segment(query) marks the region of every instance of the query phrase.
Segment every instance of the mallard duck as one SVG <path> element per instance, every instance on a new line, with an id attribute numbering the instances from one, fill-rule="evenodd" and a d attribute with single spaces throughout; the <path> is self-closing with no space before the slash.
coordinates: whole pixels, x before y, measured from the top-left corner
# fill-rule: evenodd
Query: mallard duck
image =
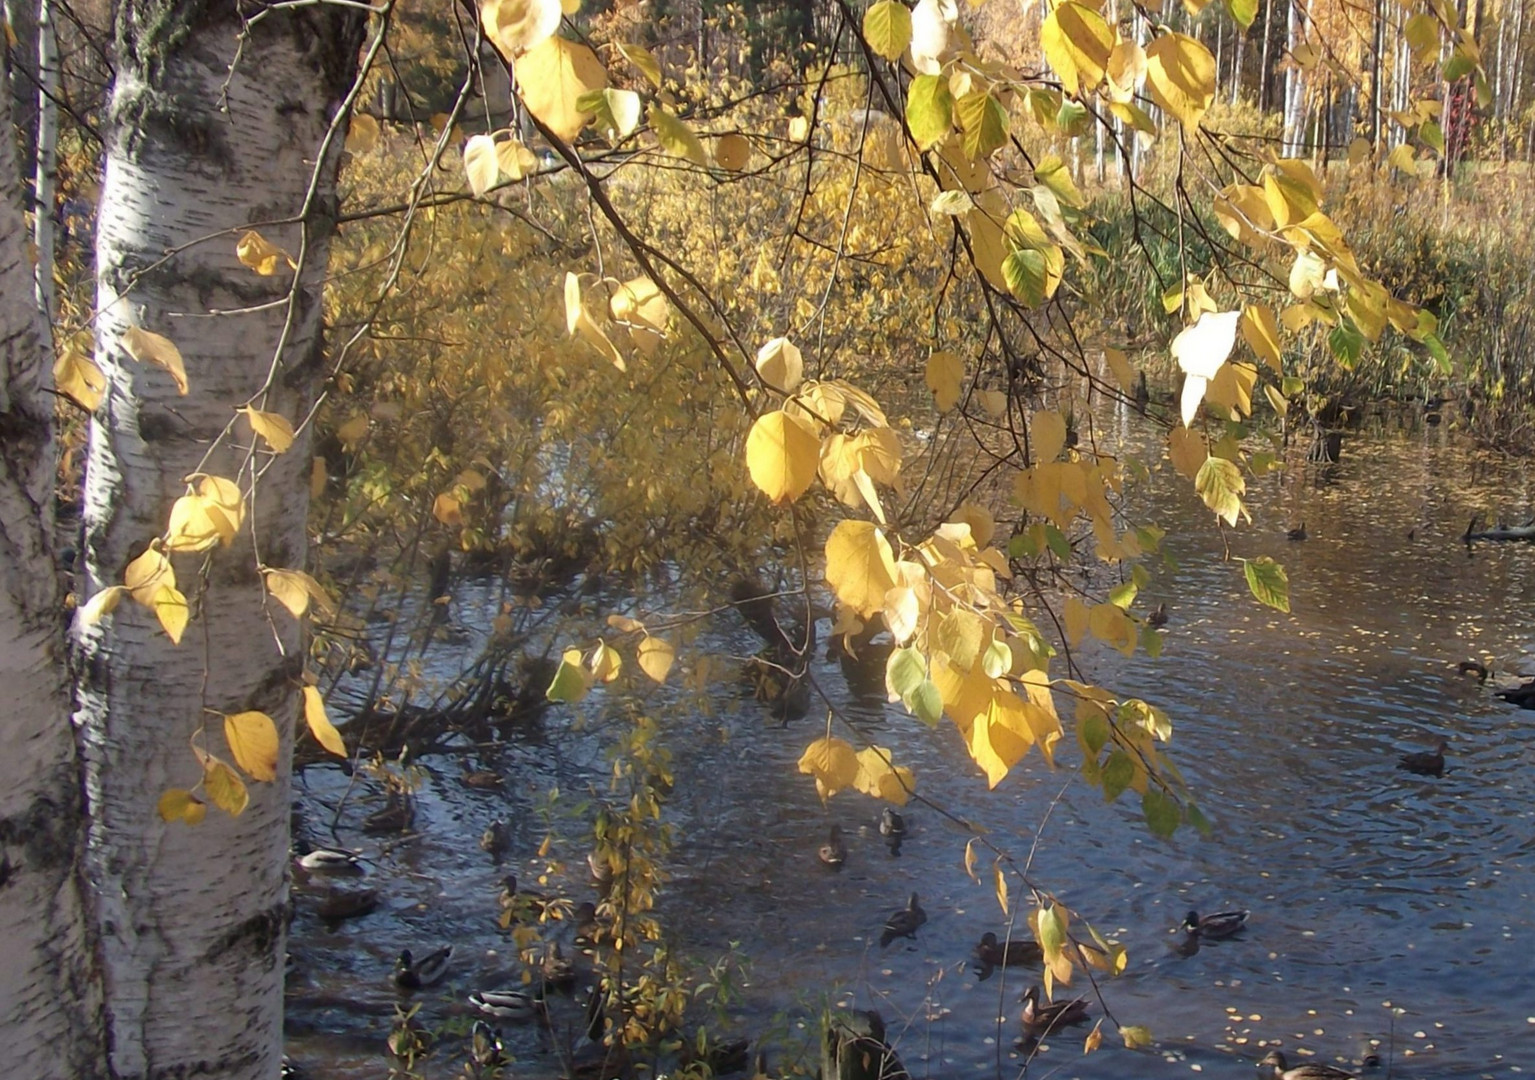
<path id="1" fill-rule="evenodd" d="M 1046 1004 L 1040 1004 L 1038 987 L 1030 986 L 1023 995 L 1022 1023 L 1030 1036 L 1047 1035 L 1065 1027 L 1085 1022 L 1088 1014 L 1088 999 L 1083 997 Z"/>
<path id="2" fill-rule="evenodd" d="M 886 921 L 880 940 L 880 946 L 884 948 L 897 937 L 915 938 L 916 930 L 927 921 L 927 917 L 918 900 L 918 894 L 913 892 L 906 907 L 893 912 Z"/>
<path id="3" fill-rule="evenodd" d="M 1166 603 L 1162 602 L 1146 616 L 1146 625 L 1153 629 L 1159 629 L 1167 625 L 1169 618 Z"/>
<path id="4" fill-rule="evenodd" d="M 451 945 L 435 950 L 416 961 L 410 949 L 403 949 L 397 959 L 393 978 L 397 987 L 413 990 L 425 988 L 436 984 L 445 976 L 453 949 Z"/>
<path id="5" fill-rule="evenodd" d="M 466 767 L 462 771 L 461 782 L 465 787 L 478 790 L 491 790 L 499 788 L 503 784 L 503 779 L 498 773 L 488 770 L 471 770 Z"/>
<path id="6" fill-rule="evenodd" d="M 1235 910 L 1200 916 L 1196 910 L 1190 909 L 1181 925 L 1181 929 L 1188 933 L 1198 933 L 1202 938 L 1217 940 L 1230 937 L 1243 930 L 1250 916 L 1250 910 Z"/>
<path id="7" fill-rule="evenodd" d="M 545 1005 L 541 996 L 524 990 L 510 989 L 477 991 L 470 993 L 467 1000 L 471 1006 L 487 1014 L 501 1019 L 517 1021 L 530 1021 L 545 1014 Z"/>
<path id="8" fill-rule="evenodd" d="M 1304 541 L 1309 537 L 1303 520 L 1297 527 L 1292 528 L 1287 531 L 1287 538 L 1292 541 Z"/>
<path id="9" fill-rule="evenodd" d="M 369 915 L 377 906 L 379 897 L 377 891 L 372 889 L 336 889 L 332 888 L 320 902 L 317 908 L 317 913 L 322 920 L 333 923 Z"/>
<path id="10" fill-rule="evenodd" d="M 491 822 L 482 834 L 478 845 L 499 863 L 510 849 L 512 840 L 512 829 L 504 819 L 498 819 Z"/>
<path id="11" fill-rule="evenodd" d="M 1437 744 L 1437 749 L 1432 752 L 1426 751 L 1412 752 L 1401 756 L 1398 763 L 1398 768 L 1420 775 L 1438 777 L 1443 777 L 1445 765 L 1444 754 L 1448 744 L 1446 740 L 1440 739 Z"/>
<path id="12" fill-rule="evenodd" d="M 336 876 L 357 876 L 365 872 L 356 853 L 339 849 L 315 847 L 296 860 L 299 867 L 312 874 L 324 874 Z"/>
<path id="13" fill-rule="evenodd" d="M 903 816 L 892 808 L 886 807 L 882 810 L 879 826 L 880 834 L 890 840 L 899 840 L 905 837 L 907 833 L 907 827 Z"/>
<path id="14" fill-rule="evenodd" d="M 832 869 L 840 869 L 846 861 L 847 853 L 840 826 L 835 824 L 830 827 L 828 842 L 820 847 L 818 851 L 818 858 L 822 864 Z"/>
<path id="15" fill-rule="evenodd" d="M 470 1059 L 475 1066 L 482 1069 L 493 1068 L 505 1063 L 504 1047 L 499 1033 L 483 1020 L 475 1020 L 471 1028 Z"/>
<path id="16" fill-rule="evenodd" d="M 365 817 L 362 823 L 363 832 L 371 834 L 383 834 L 403 832 L 410 827 L 414 819 L 414 801 L 407 795 L 391 795 L 388 804 L 383 808 Z"/>
<path id="17" fill-rule="evenodd" d="M 1041 947 L 1031 939 L 1016 939 L 1000 943 L 995 933 L 986 932 L 975 947 L 976 958 L 983 966 L 998 967 L 1035 964 L 1043 961 L 1043 953 Z"/>
<path id="18" fill-rule="evenodd" d="M 550 904 L 549 899 L 542 894 L 520 890 L 516 876 L 508 873 L 502 880 L 502 886 L 497 898 L 498 906 L 501 912 L 501 925 L 505 928 L 517 923 L 536 921 L 544 915 Z"/>
<path id="19" fill-rule="evenodd" d="M 611 889 L 614 877 L 614 872 L 608 860 L 600 855 L 596 848 L 587 853 L 587 861 L 593 884 L 600 896 L 606 896 Z"/>
<path id="20" fill-rule="evenodd" d="M 539 971 L 544 986 L 566 994 L 573 989 L 577 980 L 577 971 L 574 961 L 563 955 L 560 945 L 556 941 L 548 946 L 541 960 Z"/>
<path id="21" fill-rule="evenodd" d="M 1353 1074 L 1330 1065 L 1319 1063 L 1305 1063 L 1292 1068 L 1287 1067 L 1287 1061 L 1284 1054 L 1276 1049 L 1268 1053 L 1257 1065 L 1258 1069 L 1263 1070 L 1276 1080 L 1355 1080 Z"/>

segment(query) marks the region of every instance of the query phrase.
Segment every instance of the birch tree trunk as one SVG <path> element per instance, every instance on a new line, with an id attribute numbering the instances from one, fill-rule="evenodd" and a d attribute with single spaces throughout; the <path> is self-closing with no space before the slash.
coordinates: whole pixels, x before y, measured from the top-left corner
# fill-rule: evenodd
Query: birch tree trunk
<path id="1" fill-rule="evenodd" d="M 193 471 L 230 477 L 254 492 L 234 547 L 172 560 L 194 618 L 180 647 L 171 644 L 148 608 L 127 601 L 98 625 L 78 631 L 77 712 L 90 809 L 87 860 L 94 890 L 113 1077 L 274 1078 L 281 1054 L 290 752 L 302 664 L 301 631 L 277 604 L 264 605 L 257 566 L 302 568 L 306 551 L 308 431 L 282 456 L 252 451 L 250 428 L 233 411 L 247 403 L 302 424 L 323 378 L 320 289 L 334 216 L 334 183 L 344 129 L 332 121 L 355 73 L 362 25 L 354 6 L 233 5 L 221 0 L 125 0 L 117 14 L 115 70 L 97 232 L 98 301 L 97 360 L 110 385 L 90 431 L 84 510 L 88 594 L 122 581 L 126 564 L 165 530 L 172 503 Z M 169 787 L 194 788 L 202 775 L 188 742 L 232 762 L 218 715 L 260 709 L 276 720 L 281 739 L 276 782 L 249 785 L 250 804 L 238 818 L 214 810 L 196 827 L 161 822 L 156 800 Z M 190 391 L 182 396 L 166 371 L 130 359 L 122 340 L 130 324 L 171 338 L 184 356 Z M 236 260 L 236 241 L 246 222 L 271 222 L 260 233 L 299 262 L 298 282 L 284 263 L 272 277 L 259 277 Z"/>
<path id="2" fill-rule="evenodd" d="M 6 955 L 0 966 L 0 1031 L 10 1075 L 33 1078 L 98 1078 L 104 1057 L 99 1007 L 78 856 L 83 828 L 82 784 L 68 710 L 62 592 L 53 553 L 55 458 L 48 330 L 33 299 L 32 271 L 25 256 L 26 227 L 15 194 L 19 189 L 14 143 L 7 139 L 0 154 L 0 222 L 0 686 L 4 686 L 3 734 L 6 752 L 0 756 L 0 932 Z M 0 92 L 0 131 L 10 132 L 10 94 Z"/>

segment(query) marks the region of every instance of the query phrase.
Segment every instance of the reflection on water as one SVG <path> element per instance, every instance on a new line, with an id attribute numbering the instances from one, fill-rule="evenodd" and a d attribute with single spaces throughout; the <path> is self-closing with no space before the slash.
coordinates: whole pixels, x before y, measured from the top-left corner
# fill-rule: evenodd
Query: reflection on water
<path id="1" fill-rule="evenodd" d="M 1161 474 L 1136 494 L 1131 516 L 1167 527 L 1178 568 L 1160 573 L 1143 603 L 1166 602 L 1171 616 L 1161 660 L 1090 652 L 1085 662 L 1096 681 L 1165 706 L 1175 723 L 1175 755 L 1215 832 L 1152 839 L 1131 800 L 1112 805 L 1059 770 L 1030 759 L 991 794 L 946 724 L 936 735 L 869 694 L 851 695 L 838 664 L 819 664 L 815 678 L 916 774 L 922 794 L 1032 861 L 1032 875 L 1130 950 L 1129 972 L 1103 988 L 1115 1018 L 1152 1029 L 1156 1052 L 1079 1054 L 1086 1027 L 1048 1039 L 1030 1073 L 1095 1078 L 1247 1075 L 1266 1047 L 1281 1046 L 1292 1058 L 1357 1063 L 1376 1039 L 1395 1076 L 1494 1077 L 1535 1069 L 1535 997 L 1528 969 L 1535 942 L 1535 748 L 1530 718 L 1454 672 L 1457 660 L 1489 654 L 1504 670 L 1533 670 L 1535 550 L 1521 544 L 1466 547 L 1458 541 L 1472 513 L 1526 507 L 1531 495 L 1524 473 L 1434 442 L 1401 440 L 1354 447 L 1324 481 L 1262 480 L 1249 492 L 1257 524 L 1228 535 L 1234 556 L 1274 555 L 1290 573 L 1293 614 L 1272 613 L 1248 600 L 1239 563 L 1221 561 L 1222 541 L 1186 484 Z M 745 1034 L 776 1025 L 781 1049 L 813 1051 L 815 1012 L 826 999 L 879 1009 L 914 1076 L 1016 1075 L 1025 1057 L 1014 1045 L 1026 969 L 1006 969 L 979 983 L 966 962 L 982 932 L 1006 930 L 988 875 L 975 884 L 961 868 L 965 835 L 929 807 L 908 808 L 908 837 L 894 858 L 877 831 L 878 805 L 846 793 L 824 808 L 794 765 L 815 723 L 779 728 L 724 688 L 710 717 L 678 702 L 663 706 L 678 779 L 667 817 L 678 827 L 675 874 L 660 909 L 690 956 L 709 960 L 737 944 L 753 963 L 739 1017 Z M 464 790 L 454 763 L 430 763 L 415 840 L 367 842 L 356 828 L 367 807 L 348 801 L 336 832 L 316 839 L 365 849 L 384 897 L 379 914 L 326 930 L 301 892 L 292 939 L 298 969 L 290 984 L 291 1052 L 325 1076 L 381 1076 L 379 1049 L 397 995 L 388 978 L 398 949 L 455 944 L 454 968 L 443 987 L 420 994 L 423 1022 L 464 1035 L 468 990 L 516 982 L 516 950 L 494 928 L 496 886 L 504 869 L 525 872 L 544 833 L 544 792 L 558 783 L 566 806 L 604 784 L 603 736 L 553 713 L 543 742 L 508 745 L 493 764 L 512 779 L 501 792 Z M 1180 957 L 1171 930 L 1188 910 L 1253 909 L 1246 933 Z M 328 823 L 348 782 L 337 771 L 315 768 L 298 785 L 306 821 Z M 929 918 L 914 940 L 877 945 L 884 919 L 915 889 Z M 1438 780 L 1397 770 L 1400 754 L 1429 747 L 1448 738 L 1448 771 Z M 498 869 L 475 843 L 487 823 L 502 816 L 514 822 L 513 855 Z M 816 859 L 830 823 L 840 824 L 850 853 L 839 874 Z M 508 1045 L 532 1076 L 551 1062 L 534 1032 Z M 743 655 L 757 646 L 734 624 L 699 646 Z M 448 1076 L 464 1059 L 457 1049 L 430 1067 Z M 1284 529 L 1302 519 L 1309 539 L 1290 543 Z"/>

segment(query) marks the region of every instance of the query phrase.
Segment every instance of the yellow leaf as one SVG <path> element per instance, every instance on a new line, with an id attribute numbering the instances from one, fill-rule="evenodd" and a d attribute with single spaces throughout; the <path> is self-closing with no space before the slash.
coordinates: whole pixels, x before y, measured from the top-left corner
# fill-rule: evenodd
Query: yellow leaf
<path id="1" fill-rule="evenodd" d="M 1065 420 L 1057 411 L 1042 410 L 1033 414 L 1030 432 L 1033 440 L 1034 462 L 1050 462 L 1055 460 L 1065 446 L 1067 435 L 1067 428 Z"/>
<path id="2" fill-rule="evenodd" d="M 1191 130 L 1196 128 L 1213 101 L 1215 90 L 1215 65 L 1213 57 L 1205 46 L 1193 38 L 1178 33 L 1164 33 L 1155 38 L 1146 49 L 1147 61 L 1147 81 L 1153 101 Z"/>
<path id="3" fill-rule="evenodd" d="M 1009 893 L 1006 875 L 1000 862 L 994 864 L 994 891 L 1004 916 L 1009 915 Z"/>
<path id="4" fill-rule="evenodd" d="M 615 43 L 620 53 L 635 66 L 656 89 L 662 89 L 662 79 L 659 64 L 653 54 L 646 48 L 637 44 L 619 42 Z"/>
<path id="5" fill-rule="evenodd" d="M 720 167 L 733 172 L 743 170 L 749 162 L 751 149 L 749 141 L 743 136 L 734 133 L 723 135 L 714 141 L 714 160 Z"/>
<path id="6" fill-rule="evenodd" d="M 159 366 L 171 374 L 180 395 L 186 395 L 189 388 L 183 358 L 176 346 L 167 338 L 135 326 L 129 326 L 124 332 L 122 338 L 123 347 L 134 360 Z"/>
<path id="7" fill-rule="evenodd" d="M 224 732 L 235 762 L 254 779 L 264 782 L 275 781 L 277 774 L 279 740 L 275 722 L 266 714 L 256 710 L 224 716 Z"/>
<path id="8" fill-rule="evenodd" d="M 288 257 L 281 249 L 272 244 L 255 231 L 247 231 L 242 233 L 237 242 L 237 257 L 241 263 L 261 276 L 273 276 Z"/>
<path id="9" fill-rule="evenodd" d="M 671 643 L 658 637 L 647 637 L 640 642 L 637 652 L 637 662 L 642 671 L 657 684 L 664 683 L 675 661 L 675 649 Z"/>
<path id="10" fill-rule="evenodd" d="M 291 447 L 295 437 L 294 430 L 290 422 L 284 417 L 276 413 L 262 411 L 249 407 L 237 410 L 245 415 L 254 433 L 262 438 L 275 453 L 282 453 Z"/>
<path id="11" fill-rule="evenodd" d="M 207 551 L 222 542 L 231 542 L 234 534 L 228 527 L 228 519 L 200 494 L 189 494 L 181 497 L 174 503 L 169 517 L 164 545 L 165 550 L 179 552 Z"/>
<path id="12" fill-rule="evenodd" d="M 1074 596 L 1065 601 L 1063 614 L 1067 641 L 1074 646 L 1080 643 L 1088 631 L 1090 620 L 1090 611 L 1084 602 Z"/>
<path id="13" fill-rule="evenodd" d="M 984 412 L 993 419 L 1000 419 L 1005 415 L 1007 407 L 1007 397 L 1003 391 L 993 390 L 981 390 L 975 396 L 981 405 Z"/>
<path id="14" fill-rule="evenodd" d="M 160 542 L 157 537 L 142 554 L 129 563 L 124 572 L 124 584 L 136 602 L 153 609 L 158 591 L 164 584 L 174 587 L 176 579 L 173 568 L 160 549 Z"/>
<path id="15" fill-rule="evenodd" d="M 1196 322 L 1179 333 L 1172 343 L 1171 352 L 1185 376 L 1181 402 L 1182 419 L 1185 428 L 1192 422 L 1210 379 L 1214 378 L 1230 353 L 1234 343 L 1240 312 L 1204 312 Z"/>
<path id="16" fill-rule="evenodd" d="M 1125 353 L 1121 350 L 1108 347 L 1105 351 L 1105 358 L 1116 379 L 1125 393 L 1134 393 L 1138 387 L 1138 383 Z"/>
<path id="17" fill-rule="evenodd" d="M 707 165 L 708 156 L 701 142 L 690 126 L 658 103 L 651 103 L 648 115 L 649 125 L 656 135 L 661 148 L 671 155 L 691 161 L 699 165 Z"/>
<path id="18" fill-rule="evenodd" d="M 882 609 L 886 593 L 896 585 L 896 574 L 892 550 L 882 531 L 872 523 L 845 519 L 833 529 L 826 542 L 826 578 L 840 601 L 866 619 Z"/>
<path id="19" fill-rule="evenodd" d="M 495 143 L 495 156 L 500 172 L 513 181 L 520 180 L 537 171 L 539 162 L 536 156 L 520 141 L 514 138 Z"/>
<path id="20" fill-rule="evenodd" d="M 987 508 L 971 500 L 960 505 L 950 517 L 950 521 L 968 525 L 975 543 L 978 547 L 983 548 L 990 543 L 995 533 L 995 519 Z"/>
<path id="21" fill-rule="evenodd" d="M 954 353 L 945 350 L 934 352 L 927 361 L 925 377 L 926 385 L 933 394 L 937 410 L 945 413 L 956 406 L 961 396 L 964 371 L 963 361 Z"/>
<path id="22" fill-rule="evenodd" d="M 55 363 L 53 371 L 55 386 L 58 391 L 73 400 L 88 412 L 93 412 L 99 407 L 107 385 L 106 378 L 93 361 L 72 345 L 66 345 L 61 351 Z"/>
<path id="23" fill-rule="evenodd" d="M 547 40 L 558 30 L 562 15 L 560 0 L 484 0 L 481 9 L 481 21 L 487 36 L 507 58 L 513 58 Z"/>
<path id="24" fill-rule="evenodd" d="M 1143 47 L 1132 40 L 1122 40 L 1116 43 L 1109 56 L 1106 71 L 1110 100 L 1117 104 L 1129 104 L 1143 84 L 1147 74 L 1147 58 Z"/>
<path id="25" fill-rule="evenodd" d="M 975 869 L 975 856 L 974 852 L 975 846 L 979 841 L 979 837 L 972 837 L 965 845 L 963 865 L 968 876 L 978 884 L 981 882 Z"/>
<path id="26" fill-rule="evenodd" d="M 228 764 L 209 754 L 204 765 L 204 789 L 213 804 L 233 816 L 239 816 L 248 805 L 249 797 L 245 784 Z"/>
<path id="27" fill-rule="evenodd" d="M 162 583 L 154 594 L 153 608 L 163 629 L 174 644 L 179 644 L 189 620 L 189 610 L 185 596 L 173 586 Z"/>
<path id="28" fill-rule="evenodd" d="M 902 806 L 906 804 L 914 787 L 914 776 L 909 768 L 891 765 L 892 755 L 888 749 L 872 745 L 857 754 L 859 769 L 853 785 L 857 790 L 876 798 Z"/>
<path id="29" fill-rule="evenodd" d="M 78 615 L 81 626 L 92 626 L 114 611 L 123 596 L 128 594 L 129 590 L 123 586 L 111 586 L 100 591 L 85 604 L 79 608 Z"/>
<path id="30" fill-rule="evenodd" d="M 380 128 L 377 119 L 365 113 L 353 112 L 350 116 L 345 148 L 354 153 L 366 153 L 376 145 L 380 134 Z"/>
<path id="31" fill-rule="evenodd" d="M 305 685 L 303 689 L 305 719 L 310 732 L 317 742 L 327 751 L 338 757 L 345 758 L 349 756 L 342 738 L 339 732 L 328 718 L 323 699 L 317 688 Z"/>
<path id="32" fill-rule="evenodd" d="M 481 196 L 496 186 L 500 179 L 500 166 L 496 143 L 490 135 L 479 134 L 471 137 L 466 143 L 462 155 L 467 180 L 474 195 Z"/>
<path id="33" fill-rule="evenodd" d="M 580 651 L 576 649 L 567 649 L 562 656 L 562 660 L 545 694 L 546 698 L 551 701 L 567 703 L 573 703 L 581 701 L 592 686 L 592 678 L 588 670 L 583 666 Z"/>
<path id="34" fill-rule="evenodd" d="M 1266 305 L 1249 305 L 1243 308 L 1239 326 L 1244 340 L 1255 354 L 1277 372 L 1282 373 L 1282 357 L 1277 320 L 1272 309 Z"/>
<path id="35" fill-rule="evenodd" d="M 1176 471 L 1191 481 L 1196 477 L 1208 454 L 1204 438 L 1201 434 L 1193 432 L 1186 428 L 1178 427 L 1169 434 L 1169 457 Z"/>
<path id="36" fill-rule="evenodd" d="M 1102 1041 L 1102 1019 L 1100 1018 L 1095 1024 L 1093 1028 L 1084 1041 L 1083 1052 L 1084 1055 L 1091 1054 L 1100 1048 Z"/>
<path id="37" fill-rule="evenodd" d="M 763 415 L 753 424 L 746 441 L 747 465 L 753 483 L 773 502 L 792 502 L 807 490 L 815 478 L 820 454 L 820 441 L 811 423 L 802 417 L 779 410 Z"/>
<path id="38" fill-rule="evenodd" d="M 1130 1049 L 1137 1049 L 1149 1046 L 1153 1043 L 1152 1035 L 1148 1027 L 1132 1025 L 1120 1027 L 1120 1034 L 1126 1047 Z"/>
<path id="39" fill-rule="evenodd" d="M 1257 367 L 1247 362 L 1229 361 L 1221 366 L 1215 378 L 1211 380 L 1205 396 L 1206 403 L 1226 410 L 1229 418 L 1237 419 L 1251 415 L 1251 394 L 1257 379 Z"/>
<path id="40" fill-rule="evenodd" d="M 779 337 L 771 340 L 760 348 L 755 361 L 755 369 L 766 384 L 771 388 L 785 394 L 793 392 L 803 379 L 803 363 L 801 351 L 786 337 Z"/>
<path id="41" fill-rule="evenodd" d="M 262 569 L 267 590 L 296 618 L 303 616 L 312 600 L 328 612 L 334 612 L 335 605 L 327 592 L 313 577 L 303 571 L 267 568 Z"/>
<path id="42" fill-rule="evenodd" d="M 206 816 L 206 806 L 189 791 L 181 788 L 172 788 L 166 790 L 159 799 L 157 807 L 160 817 L 166 822 L 182 821 L 189 825 L 199 824 Z"/>
<path id="43" fill-rule="evenodd" d="M 432 509 L 433 516 L 442 524 L 452 527 L 458 527 L 463 525 L 462 504 L 456 497 L 444 491 L 435 497 Z"/>
<path id="44" fill-rule="evenodd" d="M 840 739 L 823 737 L 811 743 L 804 752 L 798 763 L 799 772 L 814 776 L 820 797 L 824 800 L 853 785 L 859 773 L 859 760 L 851 745 Z"/>
<path id="45" fill-rule="evenodd" d="M 595 681 L 611 684 L 618 676 L 622 666 L 622 657 L 617 651 L 608 646 L 605 642 L 599 641 L 591 656 L 589 668 Z"/>
<path id="46" fill-rule="evenodd" d="M 359 413 L 341 425 L 336 430 L 337 437 L 347 449 L 351 449 L 361 442 L 368 432 L 370 427 L 369 417 L 365 414 Z"/>
<path id="47" fill-rule="evenodd" d="M 1090 94 L 1103 79 L 1115 42 L 1115 33 L 1098 13 L 1085 5 L 1069 0 L 1057 5 L 1043 23 L 1040 34 L 1041 45 L 1047 59 L 1058 74 L 1067 93 L 1073 96 Z"/>
<path id="48" fill-rule="evenodd" d="M 551 35 L 537 44 L 531 44 L 516 66 L 516 75 L 520 96 L 530 111 L 558 137 L 567 141 L 574 140 L 592 115 L 576 104 L 583 95 L 607 86 L 606 69 L 591 48 Z"/>

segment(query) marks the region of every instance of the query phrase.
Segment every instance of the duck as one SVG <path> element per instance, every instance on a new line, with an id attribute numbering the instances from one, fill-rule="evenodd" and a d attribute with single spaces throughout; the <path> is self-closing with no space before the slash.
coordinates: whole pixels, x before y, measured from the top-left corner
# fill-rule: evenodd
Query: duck
<path id="1" fill-rule="evenodd" d="M 1196 910 L 1190 909 L 1179 928 L 1190 934 L 1197 934 L 1201 937 L 1212 940 L 1218 940 L 1230 937 L 1243 930 L 1251 914 L 1249 910 L 1235 910 L 1200 916 Z"/>
<path id="2" fill-rule="evenodd" d="M 492 820 L 480 837 L 479 846 L 498 863 L 510 850 L 512 839 L 511 826 L 503 819 Z"/>
<path id="3" fill-rule="evenodd" d="M 1169 618 L 1166 602 L 1162 602 L 1146 616 L 1146 625 L 1152 629 L 1159 629 L 1167 625 Z"/>
<path id="4" fill-rule="evenodd" d="M 1041 947 L 1031 939 L 1019 939 L 1000 942 L 995 933 L 986 932 L 974 949 L 977 959 L 983 966 L 1000 967 L 1035 964 L 1043 961 L 1043 953 Z"/>
<path id="5" fill-rule="evenodd" d="M 338 889 L 332 888 L 320 902 L 317 908 L 317 914 L 324 921 L 332 923 L 368 915 L 377 907 L 379 897 L 377 891 L 372 889 Z"/>
<path id="6" fill-rule="evenodd" d="M 465 767 L 460 778 L 463 785 L 468 788 L 478 790 L 492 790 L 500 788 L 504 779 L 496 772 L 488 770 L 471 770 Z"/>
<path id="7" fill-rule="evenodd" d="M 697 1064 L 706 1065 L 709 1076 L 721 1076 L 745 1070 L 749 1062 L 750 1039 L 746 1038 L 734 1038 L 711 1043 L 701 1052 L 692 1041 L 684 1042 L 680 1056 L 684 1067 Z"/>
<path id="8" fill-rule="evenodd" d="M 881 835 L 892 841 L 898 841 L 906 836 L 907 830 L 906 823 L 902 815 L 890 807 L 885 807 L 882 811 L 879 826 L 879 831 Z"/>
<path id="9" fill-rule="evenodd" d="M 516 923 L 536 921 L 546 913 L 550 903 L 549 899 L 541 894 L 519 890 L 518 881 L 514 874 L 506 874 L 502 880 L 502 886 L 497 898 L 498 906 L 501 912 L 500 921 L 503 928 L 507 928 Z"/>
<path id="10" fill-rule="evenodd" d="M 1272 1050 L 1257 1065 L 1258 1069 L 1263 1070 L 1276 1080 L 1355 1080 L 1353 1073 L 1322 1063 L 1305 1063 L 1289 1069 L 1286 1057 L 1281 1051 Z"/>
<path id="11" fill-rule="evenodd" d="M 1447 741 L 1441 738 L 1437 744 L 1437 748 L 1434 752 L 1425 751 L 1411 752 L 1401 756 L 1397 767 L 1415 774 L 1427 776 L 1442 777 L 1445 769 L 1444 753 L 1447 748 Z"/>
<path id="12" fill-rule="evenodd" d="M 296 860 L 299 867 L 312 874 L 324 874 L 336 876 L 357 876 L 365 872 L 357 854 L 345 850 L 320 847 L 315 847 Z"/>
<path id="13" fill-rule="evenodd" d="M 880 946 L 884 948 L 897 937 L 915 938 L 917 929 L 927 921 L 926 913 L 920 906 L 917 893 L 913 892 L 906 907 L 893 912 L 886 921 L 880 940 Z"/>
<path id="14" fill-rule="evenodd" d="M 399 833 L 409 829 L 414 819 L 414 801 L 407 795 L 391 795 L 388 804 L 383 808 L 365 817 L 362 823 L 362 829 L 365 833 L 378 834 Z"/>
<path id="15" fill-rule="evenodd" d="M 590 947 L 598 943 L 601 933 L 601 925 L 597 917 L 596 905 L 588 900 L 577 905 L 571 917 L 575 928 L 575 942 L 579 945 Z"/>
<path id="16" fill-rule="evenodd" d="M 1292 541 L 1304 541 L 1309 537 L 1303 520 L 1297 527 L 1291 528 L 1287 531 L 1287 538 Z"/>
<path id="17" fill-rule="evenodd" d="M 1027 1033 L 1032 1036 L 1047 1035 L 1062 1028 L 1086 1022 L 1088 1013 L 1088 999 L 1084 997 L 1046 1004 L 1039 1003 L 1039 992 L 1037 986 L 1030 986 L 1023 995 L 1022 1021 Z"/>
<path id="18" fill-rule="evenodd" d="M 847 854 L 846 846 L 843 840 L 840 826 L 835 824 L 830 827 L 828 842 L 820 847 L 818 851 L 818 858 L 821 863 L 831 869 L 841 869 L 846 860 Z"/>
<path id="19" fill-rule="evenodd" d="M 606 896 L 611 889 L 614 877 L 614 872 L 611 865 L 605 857 L 601 856 L 598 849 L 594 848 L 587 853 L 587 861 L 593 884 L 600 896 Z"/>
<path id="20" fill-rule="evenodd" d="M 484 1021 L 476 1019 L 471 1027 L 470 1058 L 474 1065 L 481 1069 L 493 1068 L 505 1063 L 504 1047 L 499 1033 Z"/>
<path id="21" fill-rule="evenodd" d="M 400 988 L 413 990 L 429 987 L 440 981 L 446 974 L 453 949 L 450 945 L 436 950 L 416 961 L 410 949 L 403 949 L 398 956 L 395 967 L 394 982 Z"/>
<path id="22" fill-rule="evenodd" d="M 577 971 L 574 961 L 564 956 L 559 944 L 555 942 L 550 944 L 541 961 L 539 971 L 544 985 L 557 991 L 567 993 L 574 988 L 577 980 Z"/>
<path id="23" fill-rule="evenodd" d="M 1469 674 L 1475 674 L 1479 683 L 1486 683 L 1491 673 L 1486 664 L 1476 660 L 1463 660 L 1457 664 L 1457 673 L 1462 676 Z"/>
<path id="24" fill-rule="evenodd" d="M 501 1019 L 519 1021 L 530 1021 L 545 1013 L 544 1001 L 540 995 L 517 989 L 476 991 L 468 994 L 468 1003 L 473 1007 L 491 1016 Z"/>

